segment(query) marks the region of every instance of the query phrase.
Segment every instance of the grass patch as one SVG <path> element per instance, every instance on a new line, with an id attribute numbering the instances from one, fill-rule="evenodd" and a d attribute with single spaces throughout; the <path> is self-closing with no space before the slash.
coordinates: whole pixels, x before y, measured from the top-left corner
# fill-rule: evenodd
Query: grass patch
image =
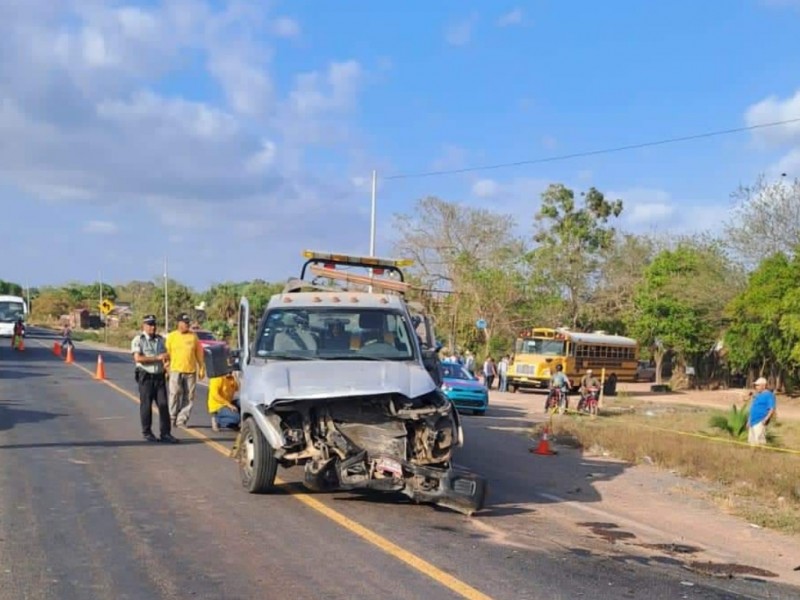
<path id="1" fill-rule="evenodd" d="M 628 412 L 616 411 L 612 405 L 609 414 L 596 419 L 581 417 L 565 417 L 554 420 L 553 432 L 559 442 L 601 452 L 632 463 L 647 462 L 712 484 L 714 500 L 730 512 L 761 526 L 800 534 L 800 455 L 754 449 L 746 446 L 707 440 L 649 428 L 654 427 L 715 436 L 721 435 L 709 426 L 710 417 L 721 412 L 697 407 L 658 405 L 623 400 Z M 800 423 L 793 421 L 778 422 L 770 428 L 783 447 L 800 449 Z"/>

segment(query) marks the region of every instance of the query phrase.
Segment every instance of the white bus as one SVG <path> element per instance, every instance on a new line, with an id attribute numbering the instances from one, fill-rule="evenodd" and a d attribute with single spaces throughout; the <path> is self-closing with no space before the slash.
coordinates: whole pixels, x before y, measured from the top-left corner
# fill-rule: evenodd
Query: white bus
<path id="1" fill-rule="evenodd" d="M 28 312 L 28 308 L 26 303 L 22 297 L 9 295 L 0 295 L 0 337 L 12 337 L 15 323 L 20 317 L 24 319 Z"/>

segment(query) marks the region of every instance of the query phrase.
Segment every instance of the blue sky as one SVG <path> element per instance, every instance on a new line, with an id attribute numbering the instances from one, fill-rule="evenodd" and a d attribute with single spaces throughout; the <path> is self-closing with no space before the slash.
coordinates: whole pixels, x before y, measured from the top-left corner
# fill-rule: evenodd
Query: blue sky
<path id="1" fill-rule="evenodd" d="M 37 285 L 98 278 L 117 283 L 160 275 L 164 255 L 169 255 L 171 276 L 200 288 L 217 281 L 259 278 L 281 280 L 296 273 L 303 247 L 367 253 L 369 240 L 369 179 L 372 168 L 379 170 L 378 252 L 392 253 L 392 213 L 408 212 L 416 199 L 428 194 L 516 215 L 520 233 L 527 235 L 543 189 L 553 181 L 581 189 L 592 185 L 626 202 L 621 225 L 625 230 L 682 233 L 719 228 L 730 212 L 730 192 L 760 174 L 800 176 L 800 124 L 659 147 L 541 164 L 416 179 L 383 179 L 392 175 L 527 160 L 800 117 L 800 0 L 725 0 L 654 2 L 615 0 L 600 3 L 583 0 L 380 2 L 161 0 L 118 2 L 95 0 L 29 0 L 0 6 L 0 52 L 7 58 L 0 67 L 0 195 L 8 219 L 0 250 L 7 257 L 1 278 Z"/>

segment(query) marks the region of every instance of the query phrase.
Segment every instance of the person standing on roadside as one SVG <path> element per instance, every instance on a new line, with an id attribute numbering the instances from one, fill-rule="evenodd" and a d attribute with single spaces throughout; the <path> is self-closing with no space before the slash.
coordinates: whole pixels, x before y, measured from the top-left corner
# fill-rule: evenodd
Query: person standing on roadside
<path id="1" fill-rule="evenodd" d="M 205 379 L 205 369 L 203 349 L 196 334 L 190 330 L 191 318 L 186 314 L 181 314 L 178 319 L 177 329 L 169 333 L 166 339 L 166 350 L 170 357 L 169 368 L 169 409 L 172 426 L 185 427 L 189 420 L 195 399 L 197 379 Z"/>
<path id="2" fill-rule="evenodd" d="M 142 327 L 142 332 L 132 339 L 131 350 L 135 364 L 135 378 L 138 386 L 140 403 L 140 420 L 144 439 L 149 442 L 158 442 L 152 432 L 152 405 L 154 401 L 158 410 L 160 430 L 160 442 L 175 443 L 179 441 L 171 435 L 171 427 L 167 397 L 165 372 L 166 366 L 169 362 L 169 356 L 166 351 L 164 338 L 156 332 L 157 321 L 154 314 L 144 316 Z"/>
<path id="3" fill-rule="evenodd" d="M 495 378 L 497 373 L 496 366 L 492 357 L 488 356 L 485 360 L 482 371 L 483 371 L 484 378 L 487 389 L 491 390 Z"/>
<path id="4" fill-rule="evenodd" d="M 499 392 L 507 392 L 507 375 L 510 359 L 508 355 L 503 356 L 498 365 L 499 387 Z"/>
<path id="5" fill-rule="evenodd" d="M 748 422 L 748 443 L 755 446 L 766 444 L 766 427 L 775 413 L 776 405 L 776 399 L 774 394 L 771 390 L 766 389 L 767 381 L 764 377 L 760 377 L 755 382 L 756 392 L 750 404 Z"/>

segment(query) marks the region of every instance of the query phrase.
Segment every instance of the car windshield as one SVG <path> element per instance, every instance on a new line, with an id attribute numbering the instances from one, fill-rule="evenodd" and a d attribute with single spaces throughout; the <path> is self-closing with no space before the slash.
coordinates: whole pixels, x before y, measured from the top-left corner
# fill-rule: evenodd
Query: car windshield
<path id="1" fill-rule="evenodd" d="M 199 331 L 195 332 L 199 340 L 206 340 L 211 341 L 215 340 L 215 339 L 214 335 L 209 332 L 203 331 Z"/>
<path id="2" fill-rule="evenodd" d="M 413 340 L 413 330 L 402 312 L 390 309 L 361 308 L 304 307 L 300 308 L 282 308 L 269 311 L 257 339 L 255 352 L 257 356 L 265 358 L 310 358 L 322 360 L 410 360 L 415 358 L 416 352 Z"/>
<path id="3" fill-rule="evenodd" d="M 472 380 L 477 379 L 469 373 L 464 367 L 459 364 L 452 364 L 442 363 L 442 371 L 444 379 L 451 379 Z"/>
<path id="4" fill-rule="evenodd" d="M 538 338 L 523 339 L 518 345 L 517 354 L 536 354 L 548 356 L 563 356 L 565 353 L 565 341 L 557 340 Z"/>
<path id="5" fill-rule="evenodd" d="M 7 301 L 2 301 L 0 304 L 0 322 L 14 322 L 24 317 L 24 306 L 21 302 Z"/>

